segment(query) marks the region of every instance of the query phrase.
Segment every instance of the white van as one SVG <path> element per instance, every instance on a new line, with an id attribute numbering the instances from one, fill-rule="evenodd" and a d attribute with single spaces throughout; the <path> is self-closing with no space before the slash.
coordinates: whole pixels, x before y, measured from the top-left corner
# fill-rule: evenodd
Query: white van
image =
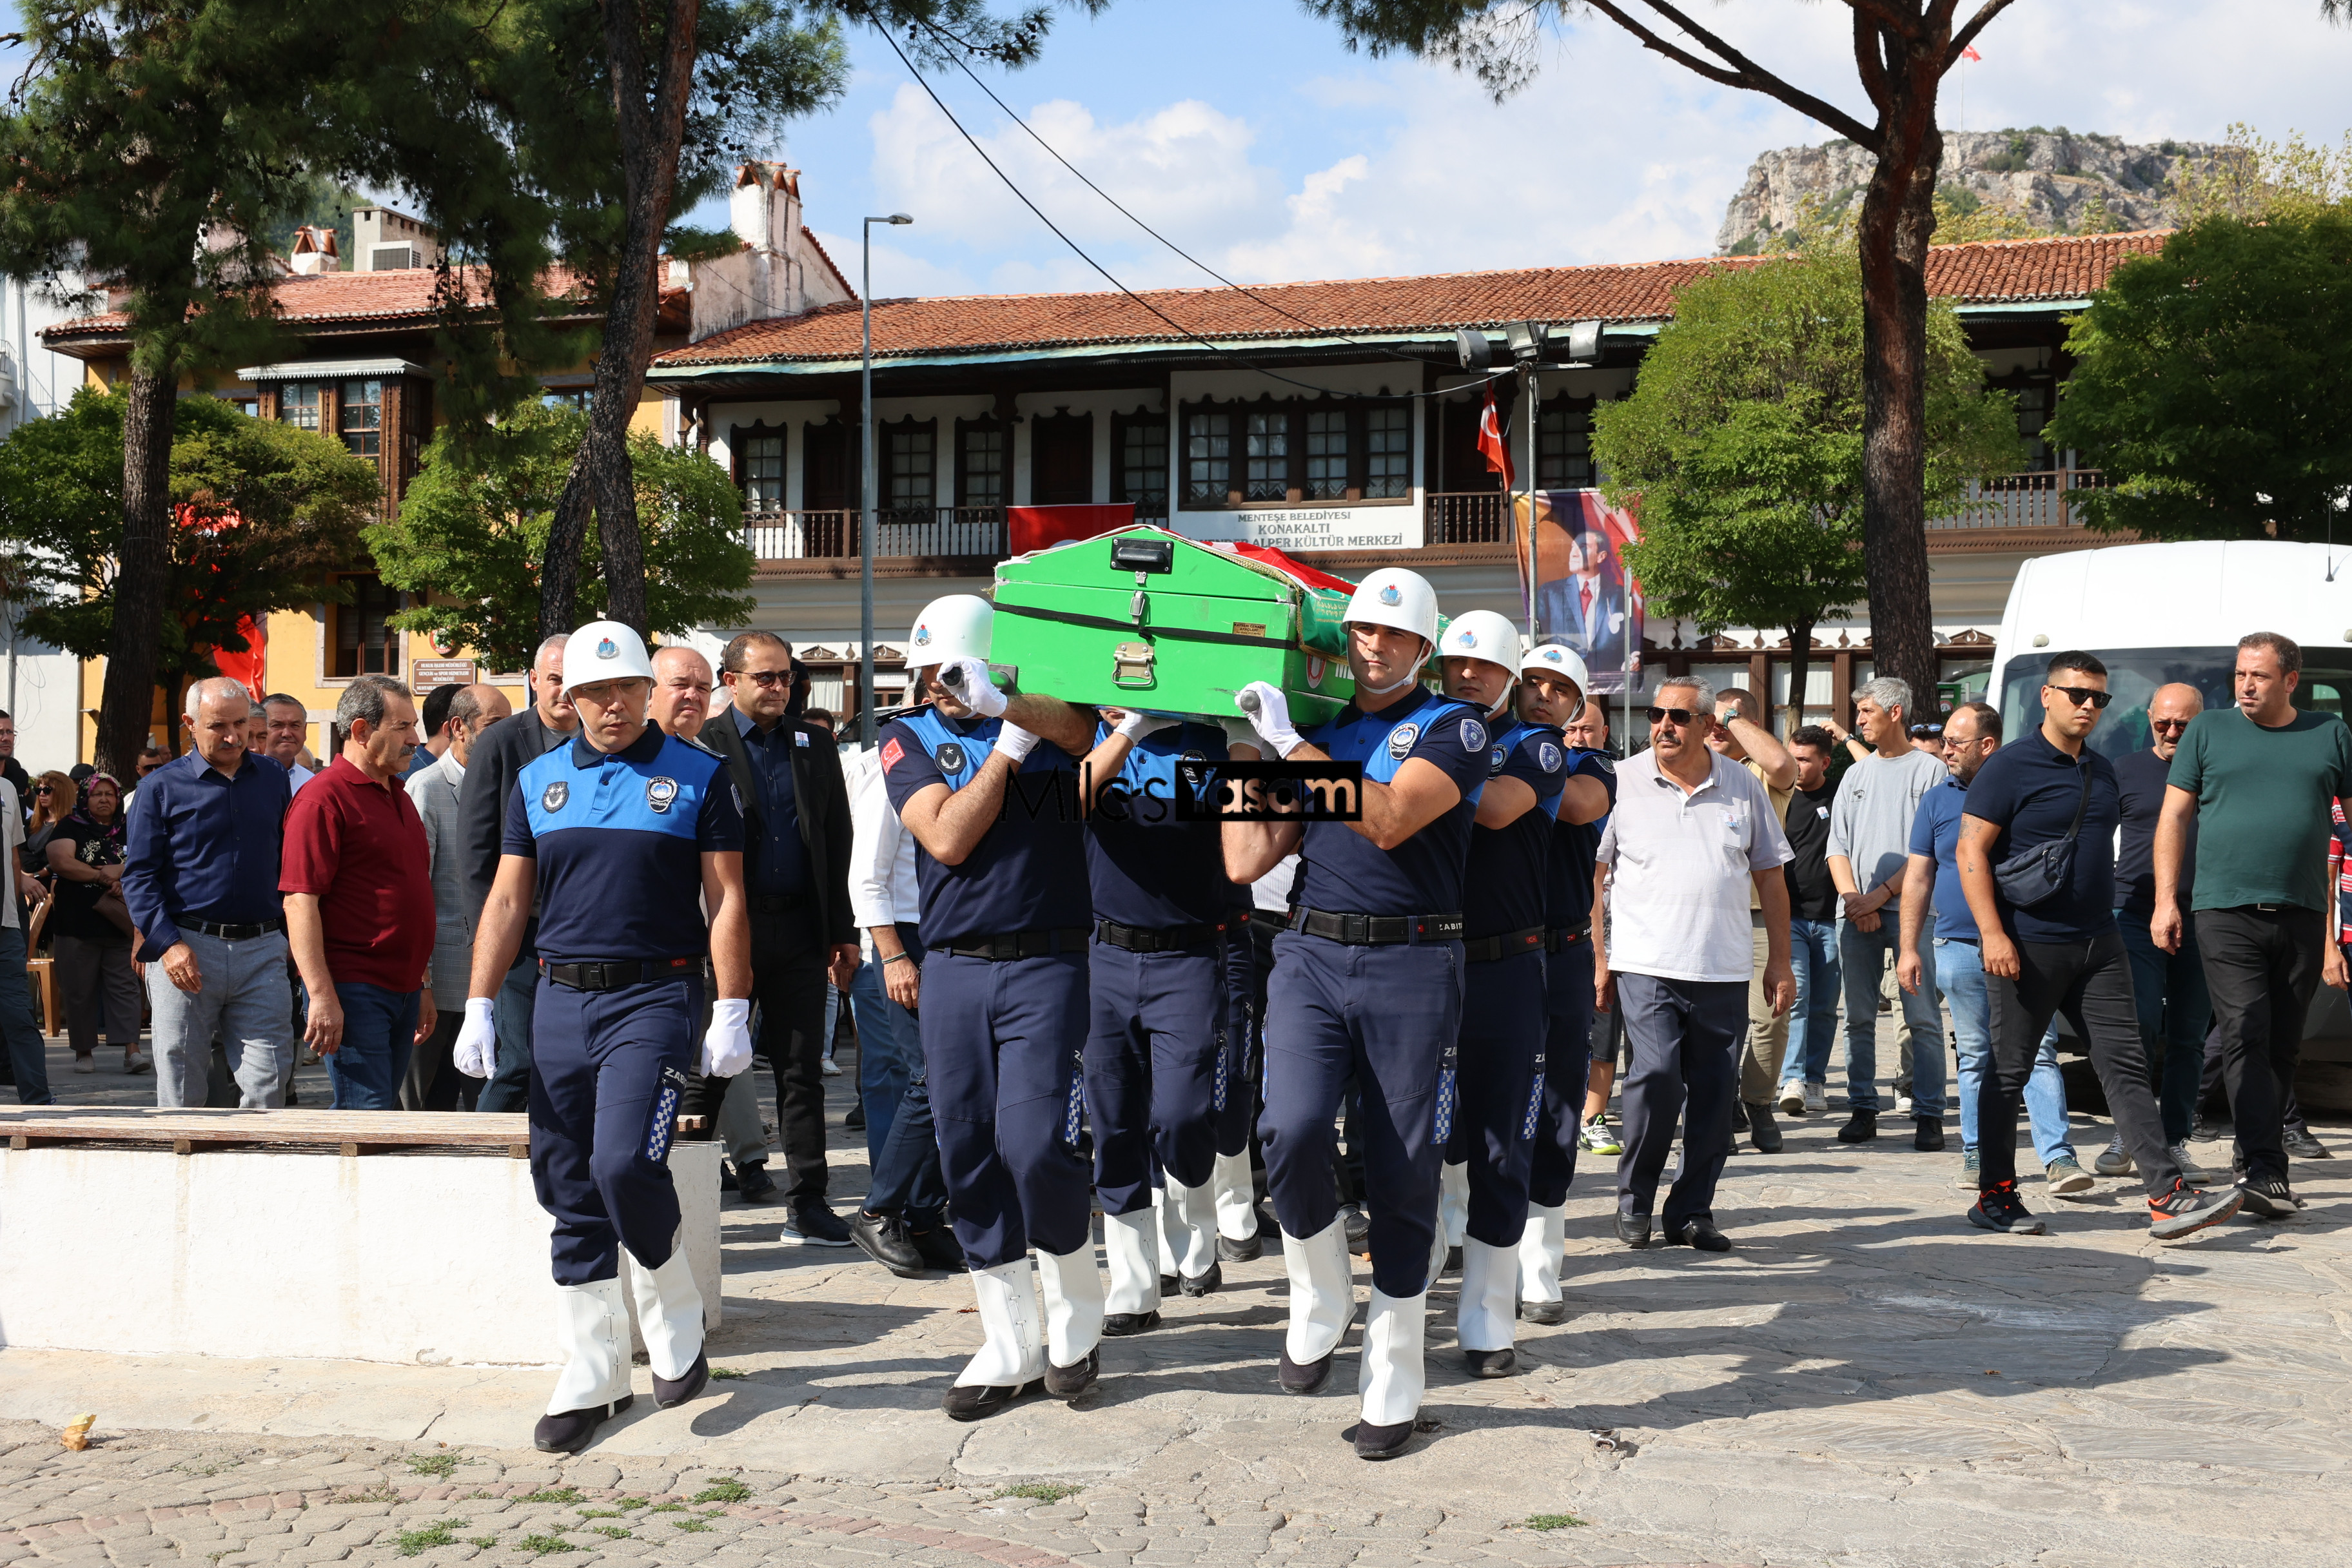
<path id="1" fill-rule="evenodd" d="M 2117 546 L 2030 559 L 2021 567 L 2001 621 L 1987 696 L 2001 710 L 2005 736 L 2014 738 L 2041 721 L 2039 693 L 2051 656 L 2072 648 L 2091 651 L 2105 664 L 2115 699 L 2092 734 L 2091 745 L 2112 759 L 2151 745 L 2146 707 L 2158 686 L 2182 681 L 2202 691 L 2208 709 L 2233 704 L 2231 679 L 2237 638 L 2259 629 L 2283 633 L 2301 645 L 2304 665 L 2296 705 L 2352 717 L 2352 541 L 2334 546 L 2268 541 L 2207 542 Z M 2343 994 L 2322 987 L 2306 1026 L 2305 1058 L 2316 1061 L 2352 1061 L 2352 1021 Z"/>

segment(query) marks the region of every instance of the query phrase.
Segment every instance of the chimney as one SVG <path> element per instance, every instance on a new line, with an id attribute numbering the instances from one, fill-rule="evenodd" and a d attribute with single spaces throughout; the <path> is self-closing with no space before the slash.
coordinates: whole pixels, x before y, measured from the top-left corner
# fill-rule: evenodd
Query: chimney
<path id="1" fill-rule="evenodd" d="M 294 275 L 308 276 L 341 271 L 338 239 L 334 229 L 320 226 L 304 226 L 296 229 L 289 261 Z"/>
<path id="2" fill-rule="evenodd" d="M 800 226 L 800 203 L 796 173 L 780 163 L 755 161 L 739 166 L 736 186 L 730 197 L 730 226 L 746 247 L 761 256 L 780 256 L 788 253 Z"/>
<path id="3" fill-rule="evenodd" d="M 730 227 L 745 247 L 729 256 L 694 263 L 688 271 L 692 302 L 689 341 L 696 342 L 744 322 L 791 315 L 852 297 L 848 288 L 821 254 L 805 229 L 797 171 L 775 162 L 753 161 L 740 165 L 730 198 Z"/>
<path id="4" fill-rule="evenodd" d="M 352 270 L 361 272 L 392 271 L 436 266 L 444 253 L 436 231 L 421 221 L 386 207 L 362 207 L 352 212 L 354 236 Z"/>

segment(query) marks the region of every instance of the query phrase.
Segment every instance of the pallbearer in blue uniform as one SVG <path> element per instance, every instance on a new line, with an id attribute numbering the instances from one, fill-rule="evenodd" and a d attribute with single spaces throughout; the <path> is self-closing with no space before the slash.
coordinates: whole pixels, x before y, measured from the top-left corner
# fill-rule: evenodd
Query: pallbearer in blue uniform
<path id="1" fill-rule="evenodd" d="M 1089 970 L 1090 1025 L 1085 1049 L 1087 1096 L 1096 1149 L 1095 1184 L 1103 1213 L 1108 1282 L 1104 1334 L 1144 1332 L 1160 1322 L 1162 1226 L 1155 1210 L 1154 1167 L 1164 1173 L 1164 1204 L 1173 1272 L 1185 1295 L 1206 1295 L 1221 1283 L 1212 1178 L 1215 1156 L 1213 1116 L 1244 1089 L 1233 1083 L 1227 1051 L 1226 922 L 1230 895 L 1216 822 L 1176 820 L 1177 791 L 1205 794 L 1210 768 L 1228 756 L 1224 730 L 1162 715 L 1107 710 L 1082 768 L 1091 803 L 1087 847 L 1094 919 Z"/>
<path id="2" fill-rule="evenodd" d="M 1351 1070 L 1360 1093 L 1373 1288 L 1359 1374 L 1361 1417 L 1353 1437 L 1360 1457 L 1386 1459 L 1409 1445 L 1423 1386 L 1422 1335 L 1437 1207 L 1440 1153 L 1451 1132 L 1462 981 L 1462 879 L 1471 823 L 1487 763 L 1488 735 L 1478 713 L 1420 687 L 1419 671 L 1435 650 L 1438 611 L 1430 584 L 1411 571 L 1384 567 L 1365 577 L 1345 611 L 1356 703 L 1303 735 L 1291 725 L 1283 692 L 1261 681 L 1245 689 L 1242 708 L 1266 750 L 1294 764 L 1350 760 L 1363 766 L 1360 821 L 1226 822 L 1227 869 L 1236 881 L 1255 881 L 1296 847 L 1303 856 L 1288 930 L 1276 938 L 1265 1021 L 1265 1110 L 1261 1124 L 1271 1198 L 1281 1226 L 1292 1308 L 1278 1373 L 1285 1391 L 1309 1394 L 1321 1386 L 1354 1310 L 1349 1265 L 1332 1170 L 1334 1122 Z"/>
<path id="3" fill-rule="evenodd" d="M 877 737 L 879 766 L 892 806 L 916 841 L 923 945 L 919 1028 L 954 1231 L 970 1264 L 985 1342 L 941 1400 L 951 1418 L 973 1421 L 1002 1410 L 1041 1383 L 1051 1396 L 1074 1402 L 1095 1386 L 1106 1299 L 1092 1245 L 1088 1169 L 1077 1151 L 1085 1104 L 1081 1054 L 1087 1032 L 1087 965 L 1092 923 L 1078 758 L 1091 749 L 1097 715 L 1050 698 L 1000 692 L 985 664 L 994 610 L 976 595 L 950 595 L 928 605 L 912 629 L 908 654 L 921 706 L 885 725 Z"/>
<path id="4" fill-rule="evenodd" d="M 1460 1168 L 1466 1202 L 1456 1336 L 1471 1375 L 1496 1378 L 1516 1371 L 1517 1258 L 1528 1215 L 1529 1163 L 1538 1129 L 1545 1058 L 1546 863 L 1567 765 L 1565 740 L 1557 727 L 1525 722 L 1510 705 L 1520 660 L 1519 633 L 1505 616 L 1476 610 L 1454 620 L 1441 642 L 1444 694 L 1472 706 L 1489 726 L 1487 776 L 1477 804 L 1464 882 L 1465 979 L 1459 1037 L 1460 1103 L 1447 1155 L 1447 1177 Z"/>
<path id="5" fill-rule="evenodd" d="M 696 1062 L 706 951 L 719 993 L 698 1064 L 706 1075 L 730 1078 L 749 1063 L 750 931 L 741 875 L 742 813 L 720 759 L 646 723 L 653 674 L 641 637 L 618 622 L 592 622 L 572 634 L 563 655 L 564 694 L 580 714 L 580 734 L 521 769 L 508 805 L 501 858 L 478 927 L 465 1022 L 453 1051 L 458 1071 L 485 1077 L 497 1059 L 493 1001 L 511 965 L 538 894 L 540 953 L 529 1091 L 530 1161 L 538 1199 L 554 1217 L 551 1249 L 564 1366 L 534 1437 L 541 1451 L 577 1453 L 604 1421 L 630 1404 L 629 1317 L 618 1274 L 625 1247 L 656 1402 L 667 1408 L 691 1399 L 708 1384 L 701 1300 L 677 1238 L 681 1210 L 667 1163 L 678 1104 Z"/>
<path id="6" fill-rule="evenodd" d="M 1568 1315 L 1559 1279 L 1564 1244 L 1564 1204 L 1574 1172 L 1590 1067 L 1594 1009 L 1593 953 L 1591 931 L 1598 845 L 1617 790 L 1613 765 L 1605 752 L 1570 747 L 1546 857 L 1547 1020 L 1542 1096 L 1529 1175 L 1529 1208 L 1519 1247 L 1519 1316 L 1530 1321 L 1557 1324 Z M 1559 643 L 1541 643 L 1521 660 L 1517 712 L 1528 723 L 1565 729 L 1582 711 L 1589 682 L 1586 666 L 1577 652 Z"/>

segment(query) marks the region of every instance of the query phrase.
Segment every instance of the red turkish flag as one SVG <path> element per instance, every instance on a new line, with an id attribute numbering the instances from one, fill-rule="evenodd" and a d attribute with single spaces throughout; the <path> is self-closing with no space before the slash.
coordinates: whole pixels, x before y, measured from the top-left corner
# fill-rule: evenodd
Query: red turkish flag
<path id="1" fill-rule="evenodd" d="M 1508 449 L 1500 432 L 1498 414 L 1490 381 L 1486 389 L 1486 400 L 1478 428 L 1477 447 L 1490 469 L 1502 475 L 1506 490 L 1515 487 L 1514 471 Z"/>

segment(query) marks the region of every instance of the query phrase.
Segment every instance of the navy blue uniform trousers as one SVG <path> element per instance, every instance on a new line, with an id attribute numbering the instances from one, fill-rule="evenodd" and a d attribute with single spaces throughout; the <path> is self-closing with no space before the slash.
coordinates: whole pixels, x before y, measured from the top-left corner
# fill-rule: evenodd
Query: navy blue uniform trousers
<path id="1" fill-rule="evenodd" d="M 929 1088 L 955 1235 L 974 1271 L 1020 1261 L 1031 1246 L 1064 1257 L 1090 1243 L 1090 1171 L 1076 1147 L 1083 1089 L 1081 1068 L 1088 1010 L 1087 955 L 1084 949 L 1003 963 L 934 948 L 923 958 L 919 1019 Z"/>
<path id="2" fill-rule="evenodd" d="M 1095 1184 L 1105 1215 L 1126 1215 L 1151 1205 L 1154 1164 L 1187 1188 L 1209 1182 L 1215 1154 L 1211 1115 L 1222 1087 L 1219 1070 L 1226 1042 L 1226 958 L 1222 940 L 1185 950 L 1141 954 L 1097 941 L 1090 949 L 1088 979 L 1090 1026 L 1083 1052 L 1086 1094 L 1096 1147 Z"/>
<path id="3" fill-rule="evenodd" d="M 1464 963 L 1459 942 L 1355 947 L 1292 931 L 1276 936 L 1265 1023 L 1265 1110 L 1260 1127 L 1272 1202 L 1284 1232 L 1303 1238 L 1321 1233 L 1337 1218 L 1339 1200 L 1332 1166 L 1334 1127 L 1346 1081 L 1353 1074 L 1360 1092 L 1355 1131 L 1363 1137 L 1373 1282 L 1391 1299 L 1416 1297 L 1425 1289 L 1436 1220 L 1443 1150 L 1451 1130 Z"/>
<path id="4" fill-rule="evenodd" d="M 1546 1028 L 1545 955 L 1539 949 L 1465 965 L 1459 1038 L 1459 1099 L 1449 1157 L 1468 1166 L 1467 1236 L 1497 1247 L 1516 1246 L 1524 1231 L 1529 1192 L 1530 1162 L 1539 1117 Z"/>
<path id="5" fill-rule="evenodd" d="M 616 1277 L 620 1245 L 647 1268 L 659 1268 L 671 1256 L 681 1211 L 667 1162 L 678 1104 L 695 1066 L 703 988 L 698 974 L 598 992 L 580 991 L 541 978 L 534 1001 L 528 1092 L 530 1162 L 537 1197 L 555 1221 L 551 1237 L 552 1277 L 559 1285 L 583 1285 Z"/>
<path id="6" fill-rule="evenodd" d="M 1255 940 L 1238 912 L 1229 920 L 1225 945 L 1226 1034 L 1218 1069 L 1223 1089 L 1223 1105 L 1212 1105 L 1211 1129 L 1214 1154 L 1222 1156 L 1238 1155 L 1248 1151 L 1251 1131 L 1256 1121 L 1260 1079 L 1257 1022 L 1262 1007 L 1265 977 L 1259 973 Z"/>
<path id="7" fill-rule="evenodd" d="M 1582 1112 L 1589 1090 L 1594 1022 L 1593 950 L 1590 937 L 1582 937 L 1547 957 L 1548 1033 L 1543 1079 L 1543 1099 L 1529 1173 L 1529 1202 L 1552 1208 L 1565 1203 L 1575 1173 Z"/>

